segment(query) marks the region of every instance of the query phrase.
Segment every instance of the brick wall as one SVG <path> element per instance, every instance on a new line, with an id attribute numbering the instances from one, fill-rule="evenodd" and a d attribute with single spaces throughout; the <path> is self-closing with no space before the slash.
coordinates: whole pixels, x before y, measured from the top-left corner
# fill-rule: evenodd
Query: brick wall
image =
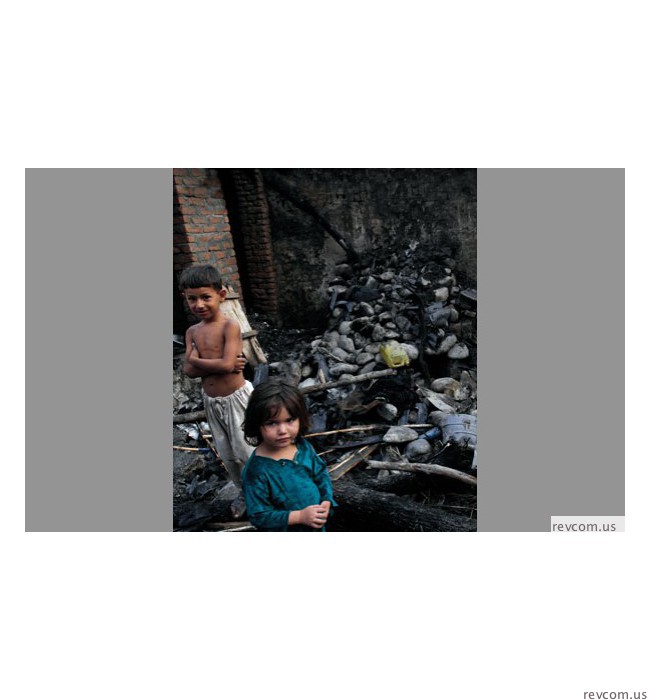
<path id="1" fill-rule="evenodd" d="M 175 168 L 173 172 L 174 194 L 173 264 L 175 283 L 182 269 L 194 264 L 211 264 L 217 267 L 220 271 L 225 283 L 233 287 L 241 298 L 242 294 L 240 278 L 226 204 L 218 175 L 216 169 L 192 168 Z"/>
<path id="2" fill-rule="evenodd" d="M 247 280 L 247 290 L 252 306 L 256 311 L 274 316 L 278 309 L 278 304 L 275 268 L 267 199 L 263 181 L 259 169 L 237 169 L 223 175 L 232 178 L 233 188 L 236 196 L 239 224 L 243 241 L 244 259 L 241 265 L 245 268 Z"/>

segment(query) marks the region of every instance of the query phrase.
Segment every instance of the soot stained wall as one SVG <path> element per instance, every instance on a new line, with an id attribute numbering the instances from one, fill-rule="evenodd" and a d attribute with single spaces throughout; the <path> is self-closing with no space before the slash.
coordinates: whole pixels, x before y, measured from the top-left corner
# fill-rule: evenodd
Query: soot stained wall
<path id="1" fill-rule="evenodd" d="M 476 287 L 476 169 L 394 169 L 264 169 L 260 171 L 265 182 L 277 280 L 280 320 L 297 325 L 312 326 L 322 314 L 327 300 L 326 290 L 336 264 L 347 259 L 347 253 L 325 229 L 324 222 L 345 240 L 364 263 L 370 264 L 382 250 L 415 242 L 423 243 L 445 252 L 457 261 L 456 276 L 463 286 Z"/>

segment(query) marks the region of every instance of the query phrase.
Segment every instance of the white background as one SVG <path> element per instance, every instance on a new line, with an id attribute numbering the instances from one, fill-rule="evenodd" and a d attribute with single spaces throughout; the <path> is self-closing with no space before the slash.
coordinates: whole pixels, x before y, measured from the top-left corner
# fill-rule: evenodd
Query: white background
<path id="1" fill-rule="evenodd" d="M 626 448 L 626 532 L 622 534 L 331 534 L 315 543 L 272 536 L 216 538 L 192 534 L 24 534 L 24 434 L 13 416 L 22 414 L 18 397 L 5 405 L 3 623 L 6 698 L 259 698 L 477 698 L 578 700 L 587 691 L 650 691 L 648 672 L 648 544 L 646 427 L 647 380 L 641 335 L 647 314 L 645 304 L 648 173 L 647 40 L 641 3 L 561 2 L 369 3 L 333 0 L 325 4 L 294 2 L 23 3 L 4 10 L 2 56 L 5 70 L 3 148 L 4 239 L 14 260 L 24 253 L 24 167 L 180 167 L 217 162 L 226 167 L 620 167 L 626 168 Z M 24 265 L 5 267 L 5 367 L 8 396 L 20 397 L 24 389 Z"/>

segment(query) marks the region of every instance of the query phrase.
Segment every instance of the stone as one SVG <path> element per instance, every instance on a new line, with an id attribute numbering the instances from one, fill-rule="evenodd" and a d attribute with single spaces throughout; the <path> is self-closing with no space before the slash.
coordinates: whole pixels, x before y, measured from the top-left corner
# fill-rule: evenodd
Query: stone
<path id="1" fill-rule="evenodd" d="M 374 343 L 368 344 L 363 348 L 364 352 L 374 355 L 375 355 L 380 352 L 381 343 L 378 342 Z"/>
<path id="2" fill-rule="evenodd" d="M 440 393 L 446 393 L 451 396 L 456 389 L 460 388 L 460 382 L 452 377 L 444 377 L 433 380 L 431 387 L 433 391 Z"/>
<path id="3" fill-rule="evenodd" d="M 373 341 L 380 341 L 384 339 L 385 335 L 385 331 L 382 325 L 376 324 L 373 329 L 372 336 L 371 336 Z"/>
<path id="4" fill-rule="evenodd" d="M 449 289 L 446 287 L 440 287 L 434 291 L 434 300 L 439 301 L 445 302 L 449 297 Z"/>
<path id="5" fill-rule="evenodd" d="M 393 426 L 383 436 L 383 441 L 389 443 L 401 443 L 410 442 L 418 438 L 418 433 L 411 428 L 403 426 Z"/>
<path id="6" fill-rule="evenodd" d="M 443 422 L 448 416 L 449 412 L 442 411 L 438 410 L 433 410 L 428 415 L 427 422 L 435 426 L 441 426 Z"/>
<path id="7" fill-rule="evenodd" d="M 331 355 L 340 362 L 349 362 L 354 359 L 354 355 L 348 352 L 340 347 L 336 347 L 331 351 Z"/>
<path id="8" fill-rule="evenodd" d="M 398 328 L 403 331 L 410 328 L 411 324 L 410 320 L 405 316 L 396 316 L 395 322 Z"/>
<path id="9" fill-rule="evenodd" d="M 356 307 L 359 312 L 364 316 L 374 316 L 374 309 L 369 303 L 365 302 L 359 302 Z"/>
<path id="10" fill-rule="evenodd" d="M 395 275 L 396 274 L 392 271 L 388 271 L 381 273 L 379 276 L 380 280 L 384 282 L 389 282 L 394 279 Z"/>
<path id="11" fill-rule="evenodd" d="M 359 368 L 358 365 L 351 364 L 347 363 L 336 363 L 329 368 L 330 374 L 334 377 L 339 378 L 345 373 L 349 374 L 353 374 L 357 372 Z"/>
<path id="12" fill-rule="evenodd" d="M 468 347 L 464 343 L 460 342 L 452 347 L 447 353 L 447 356 L 451 359 L 464 359 L 468 357 L 470 353 Z"/>
<path id="13" fill-rule="evenodd" d="M 354 353 L 355 349 L 354 341 L 348 336 L 339 336 L 338 343 L 338 347 L 350 353 Z"/>
<path id="14" fill-rule="evenodd" d="M 240 490 L 232 481 L 228 481 L 220 490 L 216 492 L 216 498 L 219 500 L 232 500 L 236 498 L 239 494 Z"/>
<path id="15" fill-rule="evenodd" d="M 446 353 L 458 342 L 457 335 L 451 334 L 445 337 L 440 343 L 436 351 L 440 354 Z"/>
<path id="16" fill-rule="evenodd" d="M 410 360 L 414 360 L 418 358 L 419 354 L 419 349 L 414 345 L 407 343 L 401 343 L 402 348 L 404 349 Z"/>
<path id="17" fill-rule="evenodd" d="M 377 367 L 377 362 L 373 360 L 362 367 L 361 368 L 359 374 L 366 374 L 366 373 L 374 371 Z"/>
<path id="18" fill-rule="evenodd" d="M 423 458 L 431 454 L 433 450 L 429 441 L 423 438 L 419 438 L 407 444 L 405 451 L 406 458 L 410 461 L 419 461 Z"/>
<path id="19" fill-rule="evenodd" d="M 333 285 L 327 288 L 328 293 L 332 294 L 336 293 L 337 295 L 347 291 L 348 287 L 341 285 Z"/>
<path id="20" fill-rule="evenodd" d="M 352 329 L 352 322 L 350 321 L 343 321 L 339 324 L 338 331 L 341 335 L 349 335 Z"/>
<path id="21" fill-rule="evenodd" d="M 328 348 L 332 349 L 338 346 L 338 340 L 340 336 L 338 331 L 333 330 L 328 332 L 323 335 L 323 340 Z"/>
<path id="22" fill-rule="evenodd" d="M 374 354 L 369 353 L 364 351 L 360 351 L 357 355 L 355 359 L 355 363 L 361 365 L 365 365 L 370 362 L 374 361 Z"/>
<path id="23" fill-rule="evenodd" d="M 388 421 L 392 421 L 396 419 L 399 412 L 396 406 L 392 404 L 388 403 L 383 403 L 378 406 L 376 410 L 378 415 L 382 418 Z"/>
<path id="24" fill-rule="evenodd" d="M 351 265 L 347 263 L 341 263 L 335 266 L 336 273 L 347 280 L 351 279 L 354 275 L 354 271 Z"/>
<path id="25" fill-rule="evenodd" d="M 435 309 L 431 309 L 427 314 L 427 320 L 432 326 L 437 327 L 444 327 L 448 325 L 451 313 L 451 307 L 444 307 L 446 308 Z"/>
<path id="26" fill-rule="evenodd" d="M 319 383 L 315 378 L 311 377 L 308 378 L 299 383 L 298 387 L 301 388 L 306 388 L 312 386 L 313 386 Z"/>

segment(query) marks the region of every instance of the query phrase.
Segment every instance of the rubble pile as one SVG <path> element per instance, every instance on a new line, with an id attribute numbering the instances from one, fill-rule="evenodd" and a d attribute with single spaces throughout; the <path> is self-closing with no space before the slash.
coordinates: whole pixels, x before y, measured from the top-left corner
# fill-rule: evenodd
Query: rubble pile
<path id="1" fill-rule="evenodd" d="M 436 423 L 443 418 L 440 414 L 463 413 L 476 414 L 476 290 L 460 288 L 454 273 L 455 261 L 446 255 L 438 262 L 424 251 L 417 257 L 418 245 L 413 243 L 399 255 L 393 252 L 384 263 L 375 260 L 372 267 L 355 267 L 346 263 L 336 266 L 337 275 L 328 287 L 330 314 L 326 332 L 302 344 L 286 345 L 284 359 L 270 364 L 271 375 L 278 375 L 308 391 L 324 382 L 347 380 L 350 385 L 328 390 L 326 398 L 316 406 L 315 414 L 324 410 L 334 423 L 365 413 L 371 403 L 377 418 L 390 422 Z M 355 385 L 355 378 L 390 368 L 398 368 L 398 374 L 408 375 L 375 380 L 371 385 Z"/>
<path id="2" fill-rule="evenodd" d="M 476 444 L 476 290 L 462 287 L 455 273 L 455 262 L 447 251 L 437 252 L 415 241 L 400 252 L 378 252 L 363 264 L 339 263 L 327 288 L 329 303 L 325 327 L 320 332 L 276 328 L 251 313 L 251 322 L 270 361 L 268 376 L 281 378 L 299 387 L 307 400 L 312 421 L 308 437 L 329 467 L 340 506 L 331 530 L 475 530 L 477 457 Z M 178 478 L 205 501 L 205 492 L 213 499 L 223 485 L 211 472 L 206 480 L 185 474 Z M 200 408 L 200 399 L 192 406 L 192 387 L 179 378 L 175 382 L 175 413 Z M 190 442 L 198 437 L 187 433 L 192 427 L 182 425 Z"/>

